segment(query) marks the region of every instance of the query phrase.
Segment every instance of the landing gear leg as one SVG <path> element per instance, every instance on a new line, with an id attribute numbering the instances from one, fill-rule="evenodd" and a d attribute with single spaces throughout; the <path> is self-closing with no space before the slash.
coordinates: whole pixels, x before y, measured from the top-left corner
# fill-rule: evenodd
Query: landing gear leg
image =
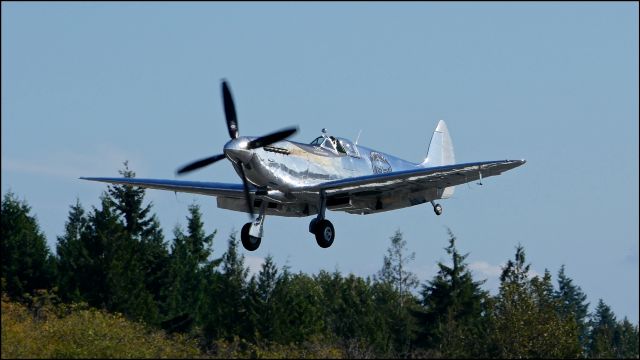
<path id="1" fill-rule="evenodd" d="M 252 222 L 246 223 L 243 227 L 241 231 L 241 241 L 244 248 L 249 251 L 255 251 L 260 245 L 263 234 L 263 228 L 265 216 L 265 211 L 267 202 L 263 200 L 258 217 Z"/>
<path id="2" fill-rule="evenodd" d="M 326 206 L 326 196 L 324 191 L 320 191 L 319 209 L 318 214 L 316 218 L 311 221 L 309 225 L 309 231 L 315 235 L 316 239 L 318 245 L 323 248 L 327 248 L 331 246 L 335 238 L 335 230 L 331 222 L 324 218 L 325 214 Z"/>
<path id="3" fill-rule="evenodd" d="M 434 203 L 434 201 L 431 201 L 432 206 L 433 204 L 434 211 L 436 215 L 441 215 L 443 210 L 441 205 L 439 204 Z"/>

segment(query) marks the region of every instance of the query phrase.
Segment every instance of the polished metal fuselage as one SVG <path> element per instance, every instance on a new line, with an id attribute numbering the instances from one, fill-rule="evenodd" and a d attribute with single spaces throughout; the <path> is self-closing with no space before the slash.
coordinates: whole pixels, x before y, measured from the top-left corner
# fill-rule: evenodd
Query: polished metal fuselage
<path id="1" fill-rule="evenodd" d="M 333 147 L 327 136 L 321 144 L 307 144 L 291 141 L 282 141 L 260 148 L 249 150 L 242 150 L 242 146 L 255 138 L 243 137 L 228 142 L 225 153 L 241 177 L 239 166 L 242 166 L 248 181 L 258 189 L 262 189 L 261 195 L 256 197 L 272 202 L 265 213 L 283 216 L 305 216 L 318 213 L 318 192 L 305 193 L 304 189 L 331 181 L 383 173 L 414 169 L 422 165 L 398 158 L 386 153 L 355 144 L 348 139 L 336 138 Z M 342 207 L 328 206 L 330 210 L 341 210 L 360 214 L 376 212 L 375 206 L 384 200 L 380 196 L 369 199 L 359 199 L 360 204 L 354 204 L 350 199 L 347 205 Z M 246 205 L 240 200 L 219 198 L 218 207 L 240 211 L 244 211 Z M 386 199 L 386 208 L 377 210 L 384 211 L 413 205 L 418 203 L 399 202 L 394 199 Z M 387 194 L 387 196 L 397 196 L 397 194 Z M 226 151 L 234 147 L 235 151 Z"/>
<path id="2" fill-rule="evenodd" d="M 280 141 L 269 146 L 252 150 L 253 154 L 249 162 L 245 164 L 244 169 L 248 180 L 257 187 L 264 187 L 281 191 L 285 193 L 330 181 L 394 171 L 413 169 L 420 165 L 406 161 L 385 153 L 354 144 L 349 141 L 355 150 L 352 154 L 343 153 L 326 148 L 322 146 L 317 146 L 290 141 Z M 349 140 L 338 138 L 344 142 Z"/>

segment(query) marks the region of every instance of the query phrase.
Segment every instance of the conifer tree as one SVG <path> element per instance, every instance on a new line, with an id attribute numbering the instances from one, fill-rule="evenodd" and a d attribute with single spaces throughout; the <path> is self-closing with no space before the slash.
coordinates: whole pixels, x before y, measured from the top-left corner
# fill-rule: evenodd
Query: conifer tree
<path id="1" fill-rule="evenodd" d="M 591 329 L 589 339 L 589 346 L 588 357 L 593 358 L 611 358 L 615 357 L 614 338 L 617 326 L 615 316 L 610 307 L 604 303 L 603 299 L 599 299 L 598 303 L 590 321 Z"/>
<path id="2" fill-rule="evenodd" d="M 276 304 L 274 300 L 275 291 L 278 280 L 278 270 L 271 255 L 267 255 L 255 282 L 255 308 L 257 320 L 255 324 L 257 332 L 261 339 L 271 341 L 275 338 L 276 317 Z"/>
<path id="3" fill-rule="evenodd" d="M 187 234 L 184 234 L 179 225 L 174 230 L 174 239 L 169 257 L 169 263 L 167 273 L 167 282 L 163 288 L 164 308 L 167 329 L 173 331 L 187 331 L 194 322 L 200 324 L 205 318 L 205 308 L 206 298 L 211 295 L 206 293 L 206 285 L 211 263 L 219 263 L 219 260 L 208 260 L 212 253 L 212 245 L 216 231 L 206 236 L 201 216 L 200 207 L 194 203 L 188 207 L 189 214 L 187 218 Z"/>
<path id="4" fill-rule="evenodd" d="M 3 196 L 0 209 L 1 233 L 2 283 L 7 294 L 15 298 L 20 298 L 25 294 L 29 294 L 38 289 L 52 289 L 55 279 L 55 260 L 51 254 L 46 242 L 46 238 L 39 228 L 36 217 L 30 214 L 32 210 L 25 200 L 19 201 L 14 193 L 10 191 Z"/>
<path id="5" fill-rule="evenodd" d="M 418 304 L 411 292 L 419 283 L 416 275 L 408 270 L 408 264 L 415 259 L 415 253 L 406 254 L 406 241 L 398 229 L 391 238 L 391 244 L 383 260 L 383 265 L 376 278 L 381 287 L 389 287 L 388 291 L 380 288 L 378 303 L 387 302 L 386 306 L 392 306 L 386 311 L 387 319 L 387 325 L 390 330 L 386 348 L 397 356 L 408 356 L 415 331 L 415 323 L 412 314 Z"/>
<path id="6" fill-rule="evenodd" d="M 516 248 L 515 261 L 509 260 L 504 268 L 500 278 L 501 282 L 499 291 L 492 314 L 492 345 L 495 346 L 493 357 L 519 358 L 524 357 L 556 358 L 577 357 L 580 353 L 577 332 L 575 322 L 564 319 L 558 314 L 559 303 L 553 296 L 553 287 L 550 274 L 547 270 L 542 278 L 536 276 L 531 279 L 529 274 L 530 264 L 526 264 L 524 248 L 520 245 Z"/>
<path id="7" fill-rule="evenodd" d="M 237 249 L 238 243 L 234 232 L 229 235 L 227 250 L 222 258 L 222 271 L 218 281 L 214 284 L 215 288 L 215 293 L 208 296 L 216 296 L 215 309 L 209 309 L 210 313 L 206 325 L 206 332 L 210 338 L 218 339 L 223 338 L 230 340 L 235 336 L 240 334 L 242 329 L 245 327 L 246 315 L 244 298 L 246 293 L 248 270 L 244 265 L 244 255 L 238 253 Z"/>
<path id="8" fill-rule="evenodd" d="M 622 321 L 617 324 L 616 331 L 614 338 L 615 358 L 639 358 L 639 339 L 638 326 L 633 326 L 626 317 Z"/>
<path id="9" fill-rule="evenodd" d="M 82 278 L 88 261 L 86 248 L 83 239 L 86 238 L 89 224 L 83 207 L 77 198 L 76 203 L 70 206 L 70 210 L 65 227 L 65 233 L 57 238 L 57 260 L 58 278 L 57 282 L 60 296 L 63 300 L 76 302 L 84 300 L 81 290 L 82 286 Z"/>
<path id="10" fill-rule="evenodd" d="M 114 207 L 113 202 L 106 192 L 100 196 L 100 208 L 93 207 L 92 211 L 88 216 L 88 223 L 86 236 L 81 236 L 81 248 L 79 252 L 83 254 L 82 258 L 77 258 L 78 276 L 78 282 L 77 286 L 82 297 L 89 305 L 110 310 L 115 308 L 113 292 L 108 279 L 111 279 L 111 265 L 116 255 L 116 249 L 123 243 L 124 229 L 119 222 Z"/>
<path id="11" fill-rule="evenodd" d="M 144 300 L 153 306 L 161 301 L 161 289 L 166 280 L 166 271 L 168 263 L 168 253 L 160 225 L 155 214 L 151 214 L 152 203 L 144 205 L 145 189 L 128 185 L 110 185 L 107 190 L 113 201 L 114 206 L 121 216 L 123 225 L 125 229 L 125 238 L 126 242 L 121 249 L 125 249 L 124 259 L 118 258 L 114 260 L 118 261 L 123 260 L 127 265 L 133 276 L 142 276 L 144 287 L 143 292 L 149 293 L 152 301 Z M 134 178 L 136 173 L 128 168 L 128 162 L 124 161 L 124 169 L 118 172 L 126 178 Z M 158 308 L 149 310 L 148 314 L 158 314 Z M 153 323 L 159 319 L 148 319 Z M 140 296 L 146 297 L 148 295 L 144 294 Z"/>
<path id="12" fill-rule="evenodd" d="M 451 258 L 451 267 L 439 262 L 438 266 L 440 270 L 433 280 L 427 282 L 423 287 L 422 295 L 424 310 L 422 318 L 422 345 L 439 355 L 447 357 L 480 357 L 486 354 L 482 347 L 486 342 L 486 324 L 482 314 L 486 311 L 488 294 L 480 287 L 485 281 L 473 281 L 472 275 L 464 261 L 469 254 L 461 255 L 455 246 L 455 237 L 449 228 L 449 246 L 444 249 Z"/>
<path id="13" fill-rule="evenodd" d="M 301 273 L 297 274 L 291 274 L 286 270 L 279 278 L 274 291 L 274 301 L 277 305 L 276 310 L 276 325 L 274 331 L 276 341 L 283 344 L 287 344 L 291 343 L 300 344 L 307 340 L 314 338 L 322 337 L 322 331 L 324 327 L 323 318 L 323 308 L 328 305 L 323 302 L 324 298 L 321 289 L 313 279 L 309 276 Z"/>
<path id="14" fill-rule="evenodd" d="M 156 324 L 160 321 L 158 305 L 161 301 L 161 289 L 163 285 L 168 256 L 159 223 L 154 215 L 150 215 L 151 204 L 143 206 L 144 190 L 127 185 L 110 185 L 101 198 L 101 209 L 94 209 L 88 220 L 89 224 L 86 236 L 83 240 L 87 260 L 84 266 L 86 270 L 83 274 L 81 290 L 88 302 L 92 305 L 123 313 L 135 320 L 143 320 L 150 324 Z M 119 173 L 126 177 L 134 177 L 135 173 L 128 169 L 128 165 L 125 161 L 125 169 Z"/>
<path id="15" fill-rule="evenodd" d="M 564 319 L 574 319 L 577 328 L 580 345 L 583 353 L 587 350 L 588 340 L 587 342 L 588 331 L 587 320 L 589 303 L 585 301 L 588 297 L 584 294 L 579 286 L 573 284 L 573 280 L 565 274 L 565 265 L 562 265 L 558 274 L 558 288 L 555 292 L 555 297 L 560 303 L 559 312 Z"/>

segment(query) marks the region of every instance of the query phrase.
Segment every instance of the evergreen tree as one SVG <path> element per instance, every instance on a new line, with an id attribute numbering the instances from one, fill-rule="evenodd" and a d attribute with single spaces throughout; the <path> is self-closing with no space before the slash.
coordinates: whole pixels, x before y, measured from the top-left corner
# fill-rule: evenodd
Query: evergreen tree
<path id="1" fill-rule="evenodd" d="M 485 350 L 481 348 L 486 342 L 486 326 L 483 316 L 486 310 L 488 294 L 480 288 L 484 281 L 475 282 L 465 263 L 468 254 L 461 255 L 455 246 L 455 237 L 449 229 L 449 246 L 444 249 L 451 258 L 451 267 L 439 262 L 438 266 L 440 270 L 433 280 L 427 282 L 423 287 L 422 295 L 424 310 L 422 318 L 422 345 L 439 355 L 446 357 L 481 357 L 485 355 Z"/>
<path id="2" fill-rule="evenodd" d="M 3 289 L 10 296 L 20 299 L 23 295 L 32 293 L 35 289 L 52 289 L 55 279 L 55 261 L 47 245 L 45 236 L 40 230 L 35 216 L 30 214 L 31 209 L 25 200 L 21 201 L 10 191 L 3 196 L 0 209 L 1 227 L 2 280 Z"/>
<path id="3" fill-rule="evenodd" d="M 215 296 L 218 301 L 209 303 L 209 314 L 205 326 L 205 332 L 208 339 L 217 339 L 224 338 L 228 340 L 232 340 L 234 336 L 240 335 L 242 330 L 246 328 L 245 323 L 246 319 L 245 298 L 247 282 L 248 270 L 244 265 L 244 255 L 238 253 L 237 249 L 238 243 L 235 233 L 231 233 L 228 240 L 228 247 L 226 252 L 222 258 L 222 272 L 218 280 L 213 283 L 214 289 L 207 296 Z"/>
<path id="4" fill-rule="evenodd" d="M 78 283 L 74 285 L 79 289 L 80 295 L 89 305 L 110 310 L 114 309 L 113 290 L 110 286 L 108 279 L 110 278 L 111 265 L 114 260 L 117 247 L 123 242 L 124 230 L 118 219 L 112 199 L 104 192 L 100 197 L 101 204 L 100 208 L 94 207 L 88 217 L 88 223 L 86 235 L 80 237 L 81 245 L 78 253 L 84 256 L 69 260 L 76 261 L 78 270 L 76 275 Z"/>
<path id="5" fill-rule="evenodd" d="M 408 270 L 408 264 L 415 259 L 415 252 L 406 255 L 406 240 L 403 240 L 403 236 L 399 229 L 391 238 L 391 245 L 387 250 L 387 254 L 383 260 L 383 266 L 378 275 L 378 281 L 392 285 L 399 295 L 398 308 L 398 312 L 404 307 L 406 297 L 419 283 L 416 275 Z"/>
<path id="6" fill-rule="evenodd" d="M 560 357 L 577 357 L 580 353 L 577 329 L 573 320 L 562 319 L 557 310 L 561 304 L 553 297 L 554 292 L 550 274 L 547 270 L 542 278 L 535 277 L 529 281 L 529 274 L 530 264 L 526 264 L 524 248 L 519 245 L 516 250 L 515 261 L 509 260 L 504 268 L 500 278 L 501 282 L 499 292 L 492 315 L 492 330 L 491 334 L 493 350 L 492 357 L 518 358 L 525 357 L 555 358 Z"/>
<path id="7" fill-rule="evenodd" d="M 203 322 L 205 317 L 205 308 L 206 298 L 210 295 L 206 294 L 206 278 L 209 274 L 209 258 L 212 253 L 212 244 L 216 231 L 206 236 L 199 206 L 193 203 L 188 209 L 187 226 L 188 234 L 184 234 L 178 225 L 174 230 L 174 239 L 169 257 L 169 263 L 167 273 L 167 283 L 163 288 L 165 328 L 171 331 L 187 331 L 193 323 L 199 324 Z"/>
<path id="8" fill-rule="evenodd" d="M 531 281 L 532 293 L 536 307 L 534 312 L 536 322 L 533 324 L 534 334 L 532 345 L 535 357 L 552 357 L 557 358 L 578 357 L 582 352 L 580 345 L 578 328 L 576 323 L 573 318 L 562 317 L 558 310 L 561 305 L 560 301 L 554 296 L 555 291 L 553 287 L 551 275 L 549 271 L 545 269 L 545 274 L 541 277 L 536 276 Z"/>
<path id="9" fill-rule="evenodd" d="M 60 296 L 63 300 L 76 302 L 84 300 L 81 290 L 83 273 L 85 271 L 87 260 L 87 253 L 83 239 L 87 234 L 89 223 L 79 199 L 76 199 L 75 205 L 71 205 L 67 221 L 65 225 L 65 231 L 64 235 L 57 238 L 57 260 L 58 278 L 57 282 Z"/>
<path id="10" fill-rule="evenodd" d="M 140 304 L 140 300 L 152 308 L 144 309 L 144 319 L 152 324 L 158 322 L 158 311 L 157 304 L 162 302 L 161 295 L 163 285 L 166 281 L 166 271 L 168 263 L 168 253 L 160 225 L 155 215 L 150 213 L 152 204 L 143 205 L 145 193 L 145 189 L 128 185 L 110 185 L 108 189 L 109 194 L 113 200 L 114 207 L 120 213 L 125 231 L 125 241 L 119 249 L 123 251 L 122 256 L 115 259 L 120 264 L 115 264 L 117 269 L 126 266 L 124 270 L 130 274 L 134 283 L 141 279 L 143 286 L 139 288 L 140 292 L 135 299 L 128 299 Z M 128 162 L 124 161 L 124 169 L 118 172 L 126 178 L 134 178 L 136 173 L 128 168 Z M 132 283 L 131 286 L 139 287 Z"/>
<path id="11" fill-rule="evenodd" d="M 587 341 L 588 331 L 587 320 L 589 303 L 585 301 L 588 297 L 584 294 L 579 286 L 573 284 L 573 280 L 565 274 L 565 266 L 562 265 L 558 274 L 558 288 L 555 292 L 555 297 L 560 303 L 559 312 L 564 319 L 574 319 L 578 332 L 579 340 L 583 353 L 587 348 Z"/>
<path id="12" fill-rule="evenodd" d="M 333 341 L 340 343 L 345 350 L 345 355 L 350 358 L 358 358 L 367 357 L 374 351 L 384 352 L 386 335 L 385 330 L 385 318 L 383 312 L 377 308 L 373 286 L 369 278 L 364 279 L 351 274 L 344 278 L 337 269 L 331 274 L 325 271 L 321 271 L 314 277 L 314 281 L 321 289 L 325 305 L 323 309 L 323 321 L 326 334 L 333 334 Z"/>
<path id="13" fill-rule="evenodd" d="M 275 341 L 284 344 L 301 344 L 306 340 L 323 338 L 322 331 L 324 327 L 323 318 L 323 308 L 328 305 L 324 302 L 322 290 L 312 278 L 302 273 L 292 275 L 286 269 L 278 280 L 273 293 L 273 300 L 276 305 L 275 314 L 276 324 L 274 328 L 274 335 Z"/>
<path id="14" fill-rule="evenodd" d="M 383 266 L 379 272 L 376 281 L 383 287 L 389 287 L 390 289 L 377 292 L 382 296 L 378 298 L 378 305 L 382 301 L 392 301 L 384 305 L 393 307 L 387 311 L 387 325 L 391 331 L 386 343 L 388 344 L 387 349 L 393 349 L 397 356 L 407 356 L 410 350 L 415 331 L 415 322 L 412 314 L 418 305 L 417 299 L 410 292 L 419 284 L 417 276 L 408 270 L 408 264 L 415 259 L 415 253 L 406 254 L 406 240 L 403 240 L 402 232 L 398 229 L 391 238 L 391 244 L 383 260 Z"/>
<path id="15" fill-rule="evenodd" d="M 275 336 L 276 318 L 276 304 L 274 300 L 275 291 L 278 280 L 278 270 L 271 255 L 266 257 L 256 280 L 251 284 L 250 289 L 254 289 L 254 296 L 253 294 L 256 315 L 253 317 L 257 320 L 254 325 L 260 338 L 269 341 L 273 341 Z"/>
<path id="16" fill-rule="evenodd" d="M 111 185 L 101 197 L 101 208 L 94 208 L 89 216 L 85 232 L 81 233 L 77 253 L 83 255 L 65 262 L 75 261 L 75 268 L 80 269 L 73 279 L 81 296 L 92 306 L 103 307 L 108 310 L 121 312 L 133 319 L 142 320 L 150 324 L 157 324 L 159 320 L 159 308 L 161 289 L 165 281 L 164 277 L 168 256 L 158 221 L 154 216 L 149 216 L 150 205 L 143 207 L 144 190 L 126 185 Z M 77 235 L 72 231 L 61 238 L 60 246 L 66 249 L 70 239 Z M 119 172 L 126 177 L 135 176 L 125 161 L 125 169 Z M 73 208 L 70 216 L 78 217 Z"/>
<path id="17" fill-rule="evenodd" d="M 589 339 L 589 349 L 588 356 L 591 358 L 611 358 L 615 357 L 614 337 L 617 326 L 615 316 L 609 306 L 604 303 L 602 299 L 599 299 L 597 306 L 591 320 L 591 329 Z"/>
<path id="18" fill-rule="evenodd" d="M 622 321 L 617 324 L 616 331 L 616 335 L 614 336 L 615 358 L 639 358 L 639 339 L 638 326 L 633 326 L 626 317 Z"/>

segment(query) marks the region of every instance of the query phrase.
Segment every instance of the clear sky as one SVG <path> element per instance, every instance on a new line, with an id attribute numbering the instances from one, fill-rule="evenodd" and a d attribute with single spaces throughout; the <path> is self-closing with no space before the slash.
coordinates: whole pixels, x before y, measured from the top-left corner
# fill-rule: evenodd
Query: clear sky
<path id="1" fill-rule="evenodd" d="M 193 160 L 219 153 L 228 138 L 221 102 L 220 79 L 228 78 L 235 98 L 241 135 L 260 135 L 295 124 L 301 129 L 291 140 L 312 141 L 325 126 L 331 134 L 355 139 L 361 129 L 360 143 L 414 162 L 424 159 L 431 134 L 440 118 L 447 122 L 459 162 L 526 158 L 526 165 L 476 184 L 459 186 L 453 198 L 441 202 L 445 213 L 437 218 L 429 204 L 366 216 L 327 212 L 338 234 L 331 248 L 321 250 L 307 230 L 310 218 L 267 218 L 261 248 L 245 256 L 254 270 L 269 253 L 278 265 L 313 274 L 323 269 L 366 276 L 377 273 L 394 231 L 400 229 L 416 259 L 410 266 L 423 282 L 437 273 L 436 262 L 446 260 L 447 227 L 451 228 L 476 275 L 495 293 L 501 265 L 514 256 L 516 244 L 522 244 L 536 274 L 549 268 L 555 280 L 561 264 L 588 296 L 591 311 L 601 297 L 618 315 L 638 324 L 638 203 L 638 3 L 376 3 L 20 3 L 2 2 L 2 194 L 11 189 L 29 202 L 52 248 L 63 231 L 70 204 L 78 197 L 86 209 L 97 205 L 106 185 L 77 179 L 81 176 L 115 176 L 126 159 L 138 177 L 175 179 L 175 169 Z M 176 223 L 186 224 L 187 207 L 195 200 L 202 208 L 207 230 L 219 229 L 214 251 L 221 256 L 230 232 L 240 230 L 248 215 L 217 209 L 214 198 L 151 190 L 146 193 L 169 241 Z M 230 164 L 224 161 L 187 175 L 183 179 L 240 183 Z"/>

